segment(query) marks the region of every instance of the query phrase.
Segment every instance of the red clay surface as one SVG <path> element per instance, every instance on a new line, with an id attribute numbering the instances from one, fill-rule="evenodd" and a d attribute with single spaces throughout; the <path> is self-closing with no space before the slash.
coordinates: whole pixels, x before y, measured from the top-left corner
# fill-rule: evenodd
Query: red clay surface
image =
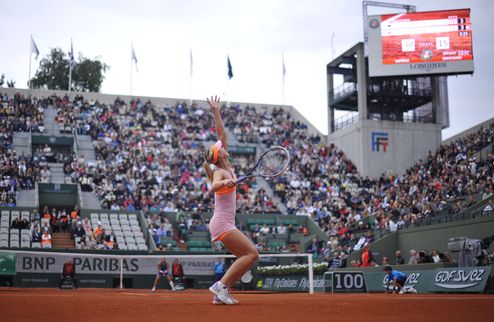
<path id="1" fill-rule="evenodd" d="M 290 322 L 349 321 L 432 321 L 436 322 L 443 321 L 492 321 L 494 316 L 494 295 L 412 294 L 408 295 L 388 294 L 341 294 L 337 295 L 296 293 L 266 293 L 232 292 L 240 302 L 239 306 L 212 305 L 212 296 L 207 290 L 189 290 L 178 292 L 162 290 L 153 293 L 149 290 L 82 289 L 76 290 L 0 288 L 0 321 L 144 321 L 216 321 L 246 321 L 253 322 L 276 321 Z"/>

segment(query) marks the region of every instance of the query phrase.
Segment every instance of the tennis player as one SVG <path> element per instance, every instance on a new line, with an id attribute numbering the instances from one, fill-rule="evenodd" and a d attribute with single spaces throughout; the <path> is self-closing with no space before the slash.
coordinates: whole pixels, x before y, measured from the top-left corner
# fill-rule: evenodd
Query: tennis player
<path id="1" fill-rule="evenodd" d="M 386 284 L 386 293 L 387 293 L 391 292 L 390 287 L 392 285 L 391 289 L 392 289 L 393 294 L 394 293 L 404 294 L 403 290 L 407 277 L 408 276 L 404 273 L 396 270 L 393 270 L 391 266 L 387 266 L 383 269 L 386 273 L 386 278 L 385 276 Z"/>
<path id="2" fill-rule="evenodd" d="M 167 279 L 172 290 L 173 291 L 175 291 L 175 287 L 172 279 L 168 271 L 168 263 L 167 263 L 165 258 L 163 257 L 157 266 L 158 271 L 155 280 L 152 290 L 153 291 L 155 291 L 158 284 L 160 280 L 160 276 L 162 276 Z"/>
<path id="3" fill-rule="evenodd" d="M 234 254 L 237 258 L 220 280 L 212 285 L 209 289 L 215 296 L 213 300 L 214 305 L 220 302 L 230 305 L 239 303 L 229 295 L 228 288 L 234 285 L 250 267 L 254 264 L 258 257 L 258 253 L 252 242 L 241 232 L 235 227 L 236 201 L 236 178 L 233 167 L 228 161 L 227 142 L 227 137 L 219 109 L 219 98 L 216 96 L 206 100 L 213 111 L 215 126 L 219 140 L 205 151 L 205 157 L 204 168 L 209 179 L 212 182 L 211 189 L 215 196 L 214 209 L 214 213 L 209 225 L 212 241 L 221 241 L 230 252 Z"/>

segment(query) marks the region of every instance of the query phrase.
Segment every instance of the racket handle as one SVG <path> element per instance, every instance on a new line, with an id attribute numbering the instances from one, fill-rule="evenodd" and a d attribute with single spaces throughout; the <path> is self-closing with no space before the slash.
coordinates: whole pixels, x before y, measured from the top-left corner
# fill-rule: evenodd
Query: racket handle
<path id="1" fill-rule="evenodd" d="M 242 176 L 238 178 L 235 182 L 237 184 L 242 182 L 246 180 L 247 178 L 246 176 Z"/>

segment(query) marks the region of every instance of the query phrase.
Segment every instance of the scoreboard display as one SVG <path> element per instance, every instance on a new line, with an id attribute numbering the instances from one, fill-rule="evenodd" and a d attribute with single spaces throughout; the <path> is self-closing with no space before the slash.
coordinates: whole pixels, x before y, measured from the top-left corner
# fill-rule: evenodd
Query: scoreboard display
<path id="1" fill-rule="evenodd" d="M 389 76 L 435 74 L 450 74 L 473 73 L 472 26 L 470 16 L 470 9 L 426 12 L 391 14 L 369 17 L 369 27 L 368 50 L 369 58 L 369 76 Z"/>

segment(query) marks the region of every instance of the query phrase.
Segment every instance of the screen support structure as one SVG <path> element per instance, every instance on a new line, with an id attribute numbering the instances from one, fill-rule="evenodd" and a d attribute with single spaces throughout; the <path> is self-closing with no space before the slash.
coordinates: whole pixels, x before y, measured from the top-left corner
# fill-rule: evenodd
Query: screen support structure
<path id="1" fill-rule="evenodd" d="M 368 6 L 379 7 L 383 7 L 401 9 L 405 10 L 409 13 L 412 12 L 416 12 L 416 6 L 412 5 L 390 3 L 373 1 L 363 1 L 363 22 L 364 44 L 364 55 L 367 56 L 368 54 L 368 31 L 369 27 L 368 16 Z"/>

